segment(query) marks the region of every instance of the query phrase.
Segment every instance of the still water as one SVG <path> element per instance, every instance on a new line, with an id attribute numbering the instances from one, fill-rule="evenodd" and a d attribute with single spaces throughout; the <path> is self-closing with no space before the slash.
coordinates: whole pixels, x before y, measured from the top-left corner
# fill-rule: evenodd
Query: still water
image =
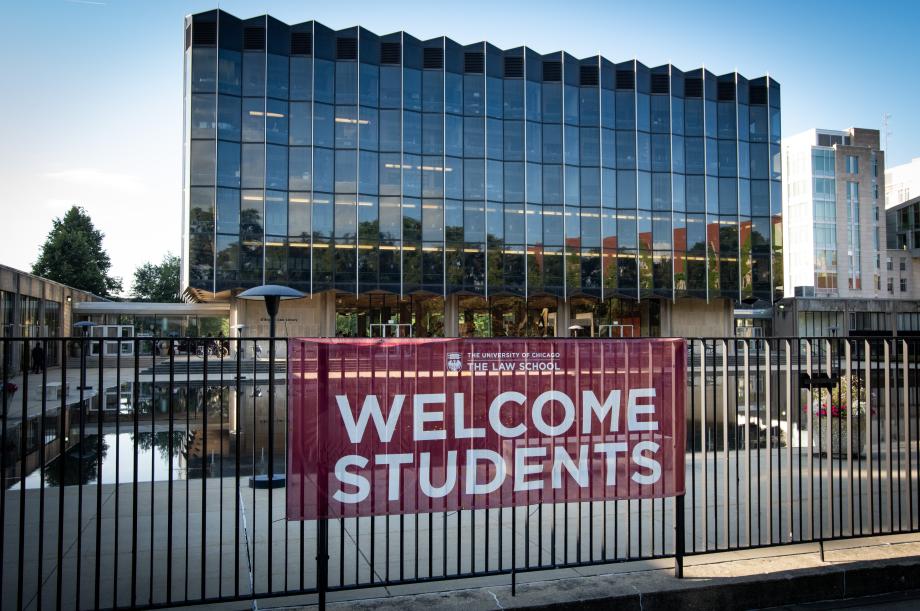
<path id="1" fill-rule="evenodd" d="M 24 482 L 26 488 L 87 485 L 102 484 L 161 481 L 193 479 L 234 476 L 239 459 L 239 475 L 268 474 L 269 452 L 274 451 L 274 471 L 284 473 L 286 433 L 286 399 L 283 385 L 277 385 L 274 412 L 274 439 L 269 439 L 269 412 L 267 387 L 250 383 L 240 385 L 241 391 L 231 393 L 229 385 L 209 387 L 144 383 L 136 392 L 130 383 L 106 389 L 106 419 L 101 437 L 96 432 L 96 412 L 87 412 L 84 436 L 81 443 L 77 425 L 78 411 L 71 414 L 69 447 L 63 454 L 47 461 L 43 473 L 39 467 L 27 473 Z M 17 429 L 9 434 L 11 451 L 17 456 L 20 434 Z M 130 420 L 134 409 L 142 420 L 139 433 L 135 434 Z M 20 489 L 20 479 L 8 476 L 9 489 Z M 171 412 L 174 429 L 170 434 L 167 424 Z M 206 405 L 207 415 L 201 412 Z"/>
<path id="2" fill-rule="evenodd" d="M 235 440 L 225 431 L 213 430 L 208 435 L 219 439 L 209 440 L 210 451 L 204 452 L 196 432 L 173 431 L 171 444 L 169 431 L 130 433 L 103 433 L 100 447 L 98 435 L 87 435 L 83 443 L 72 446 L 62 457 L 56 457 L 44 466 L 44 479 L 40 468 L 25 477 L 26 489 L 40 488 L 43 479 L 46 487 L 85 485 L 96 485 L 101 480 L 102 484 L 129 483 L 135 481 L 135 445 L 136 447 L 136 482 L 167 481 L 171 471 L 173 480 L 199 479 L 204 475 L 208 477 L 234 476 L 236 463 Z M 240 457 L 240 476 L 267 473 L 269 459 L 265 449 L 259 449 L 254 455 L 248 452 Z M 275 472 L 284 472 L 284 452 L 275 452 Z M 10 489 L 20 489 L 20 484 L 16 483 Z"/>

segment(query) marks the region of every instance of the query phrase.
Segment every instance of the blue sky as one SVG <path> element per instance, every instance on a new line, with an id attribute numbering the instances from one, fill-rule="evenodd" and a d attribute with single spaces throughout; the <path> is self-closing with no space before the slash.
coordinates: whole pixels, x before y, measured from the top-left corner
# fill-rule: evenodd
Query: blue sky
<path id="1" fill-rule="evenodd" d="M 915 37 L 920 1 L 870 2 L 862 1 L 680 2 L 632 1 L 628 2 L 408 1 L 369 2 L 116 0 L 23 0 L 5 3 L 0 12 L 0 186 L 3 238 L 0 242 L 0 263 L 29 270 L 52 220 L 72 204 L 84 205 L 106 235 L 105 244 L 113 260 L 113 272 L 129 281 L 134 268 L 146 260 L 159 260 L 168 249 L 177 252 L 180 246 L 182 33 L 183 15 L 219 7 L 243 18 L 266 13 L 290 23 L 316 19 L 335 29 L 360 24 L 380 34 L 402 29 L 422 39 L 445 35 L 465 44 L 487 39 L 503 49 L 525 44 L 542 53 L 563 49 L 579 57 L 600 53 L 614 62 L 635 58 L 650 66 L 671 62 L 683 70 L 704 66 L 718 74 L 737 70 L 749 78 L 769 73 L 781 83 L 783 132 L 787 136 L 812 127 L 839 128 L 854 126 L 882 129 L 883 115 L 889 112 L 888 166 L 920 157 L 920 50 Z"/>

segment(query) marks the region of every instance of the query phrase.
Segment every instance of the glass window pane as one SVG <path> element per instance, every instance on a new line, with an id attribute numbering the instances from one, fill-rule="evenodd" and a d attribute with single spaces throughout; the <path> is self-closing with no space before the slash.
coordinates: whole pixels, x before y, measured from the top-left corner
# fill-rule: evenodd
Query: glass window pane
<path id="1" fill-rule="evenodd" d="M 267 145 L 265 162 L 266 166 L 266 188 L 275 189 L 286 189 L 288 186 L 288 148 L 285 146 L 271 145 Z"/>
<path id="2" fill-rule="evenodd" d="M 275 236 L 287 236 L 287 193 L 276 191 L 266 191 L 265 198 L 265 234 Z"/>
<path id="3" fill-rule="evenodd" d="M 222 95 L 218 97 L 218 117 L 217 121 L 218 131 L 218 138 L 239 141 L 241 134 L 241 98 L 234 96 Z"/>
<path id="4" fill-rule="evenodd" d="M 211 93 L 215 91 L 216 85 L 216 49 L 205 47 L 195 47 L 192 51 L 191 78 L 191 90 L 194 92 L 200 92 Z"/>
<path id="5" fill-rule="evenodd" d="M 233 189 L 224 189 L 222 188 L 217 190 L 217 229 L 218 233 L 230 233 L 235 234 L 239 232 L 240 226 L 240 191 Z"/>
<path id="6" fill-rule="evenodd" d="M 241 95 L 242 62 L 241 55 L 238 51 L 234 51 L 226 49 L 219 49 L 218 54 L 218 89 L 220 93 L 225 93 L 237 95 Z"/>
<path id="7" fill-rule="evenodd" d="M 219 141 L 217 145 L 218 149 L 217 184 L 221 186 L 236 187 L 240 187 L 240 144 L 235 142 Z"/>
<path id="8" fill-rule="evenodd" d="M 292 102 L 289 107 L 290 117 L 289 127 L 290 125 L 289 143 L 292 145 L 308 145 L 312 143 L 312 127 L 311 104 L 307 102 Z"/>
<path id="9" fill-rule="evenodd" d="M 190 132 L 192 138 L 214 138 L 216 125 L 216 96 L 212 94 L 191 94 L 191 101 Z"/>
<path id="10" fill-rule="evenodd" d="M 213 140 L 196 140 L 191 142 L 190 153 L 190 184 L 194 185 L 213 186 L 215 179 L 215 144 Z"/>
<path id="11" fill-rule="evenodd" d="M 289 147 L 289 189 L 294 190 L 312 190 L 312 153 L 310 147 Z"/>
<path id="12" fill-rule="evenodd" d="M 268 54 L 267 59 L 268 76 L 267 83 L 267 96 L 275 98 L 286 99 L 288 96 L 288 84 L 289 70 L 288 57 L 272 54 Z"/>
<path id="13" fill-rule="evenodd" d="M 335 191 L 338 193 L 355 193 L 357 188 L 357 156 L 356 151 L 350 150 L 336 150 L 335 155 Z"/>

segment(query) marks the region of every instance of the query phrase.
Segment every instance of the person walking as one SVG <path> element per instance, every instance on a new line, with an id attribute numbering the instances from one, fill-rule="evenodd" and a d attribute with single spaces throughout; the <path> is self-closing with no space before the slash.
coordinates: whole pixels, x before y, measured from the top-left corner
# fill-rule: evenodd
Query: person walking
<path id="1" fill-rule="evenodd" d="M 35 374 L 41 373 L 45 366 L 45 354 L 44 349 L 41 344 L 41 342 L 36 342 L 31 351 L 31 372 Z"/>

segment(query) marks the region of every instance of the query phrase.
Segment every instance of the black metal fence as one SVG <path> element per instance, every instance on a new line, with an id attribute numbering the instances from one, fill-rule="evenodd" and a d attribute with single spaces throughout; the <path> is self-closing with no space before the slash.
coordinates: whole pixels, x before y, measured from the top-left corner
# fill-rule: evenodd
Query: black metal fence
<path id="1" fill-rule="evenodd" d="M 307 522 L 285 521 L 286 341 L 277 339 L 276 361 L 271 362 L 268 339 L 47 338 L 0 340 L 3 355 L 28 355 L 29 363 L 0 359 L 3 380 L 0 470 L 0 583 L 3 609 L 63 609 L 148 607 L 300 595 L 319 595 L 332 591 L 675 556 L 678 506 L 684 513 L 682 542 L 687 554 L 916 531 L 920 523 L 918 385 L 920 338 L 688 339 L 686 497 L 680 499 L 567 503 L 561 491 L 555 502 L 523 507 Z M 41 353 L 63 355 L 58 366 L 48 366 Z"/>

